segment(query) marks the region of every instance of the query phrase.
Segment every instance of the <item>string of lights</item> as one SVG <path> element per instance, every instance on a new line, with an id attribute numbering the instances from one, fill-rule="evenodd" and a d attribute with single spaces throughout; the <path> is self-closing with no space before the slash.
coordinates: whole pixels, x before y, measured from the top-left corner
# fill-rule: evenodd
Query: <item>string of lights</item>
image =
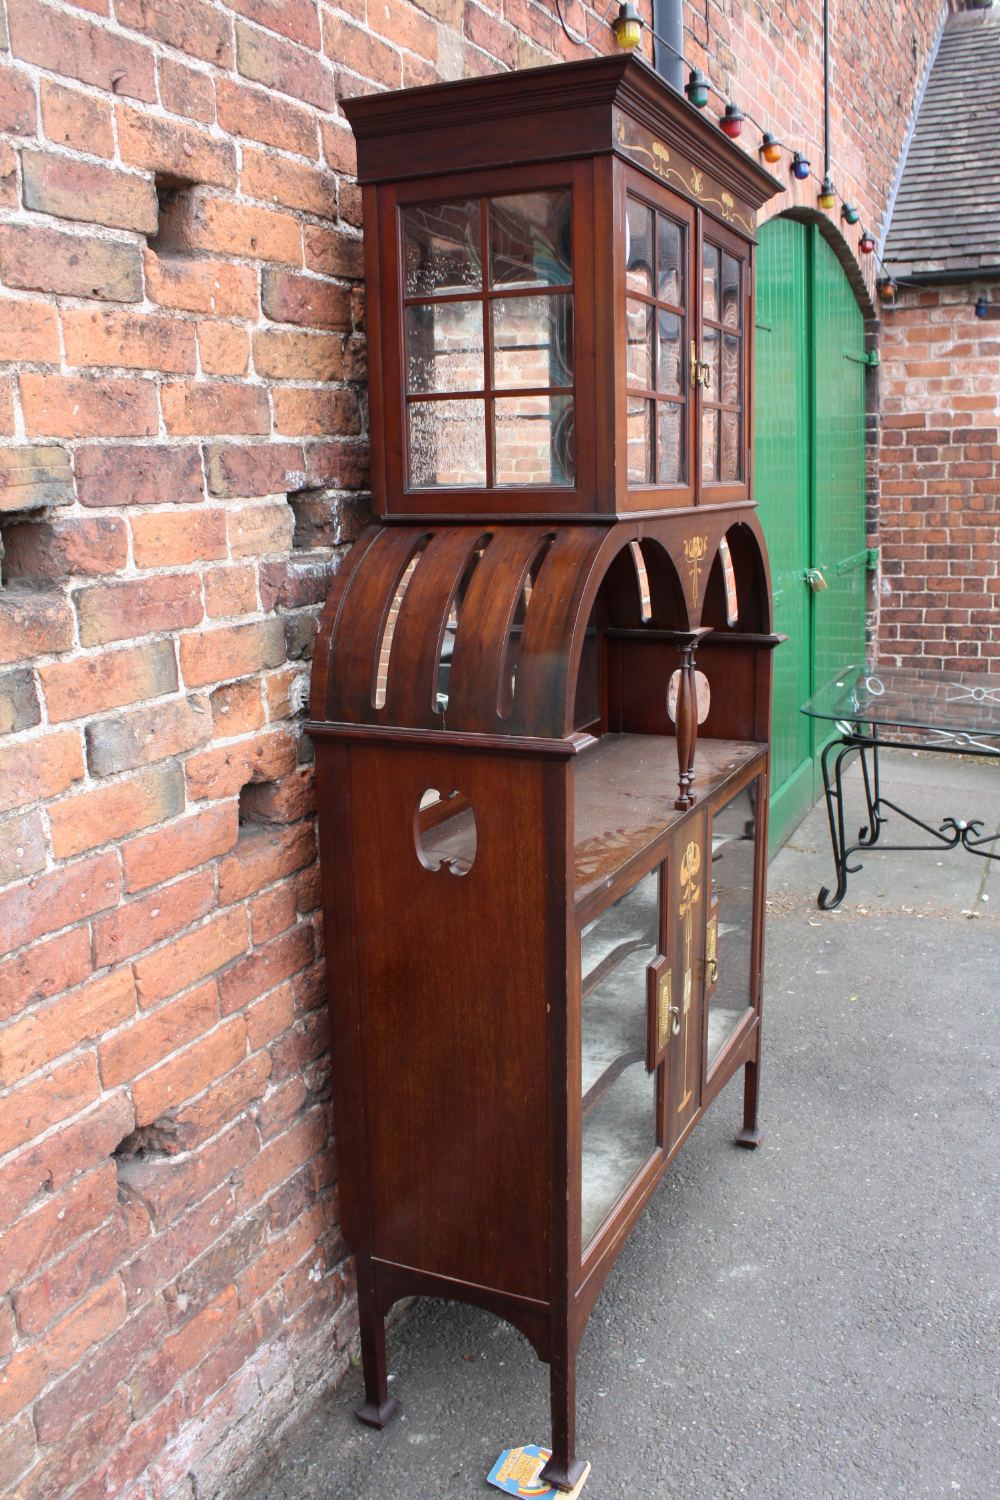
<path id="1" fill-rule="evenodd" d="M 628 52 L 638 47 L 644 29 L 689 70 L 683 92 L 694 108 L 706 109 L 713 94 L 723 103 L 723 111 L 718 120 L 719 127 L 730 139 L 737 140 L 742 134 L 744 121 L 748 121 L 762 134 L 758 152 L 766 163 L 773 166 L 780 161 L 783 153 L 789 153 L 791 175 L 798 181 L 814 180 L 818 184 L 817 203 L 825 211 L 834 210 L 839 202 L 841 218 L 848 227 L 859 224 L 861 216 L 857 207 L 839 195 L 827 166 L 821 179 L 812 169 L 810 158 L 798 149 L 782 141 L 749 111 L 741 108 L 681 51 L 641 17 L 634 0 L 619 0 L 618 14 L 610 26 L 618 46 Z M 857 247 L 859 254 L 866 257 L 872 255 L 881 274 L 876 279 L 878 297 L 883 304 L 892 305 L 900 288 L 917 287 L 919 283 L 892 274 L 877 251 L 875 238 L 862 223 Z M 561 0 L 555 0 L 557 17 L 564 34 L 576 45 L 588 45 L 607 22 L 615 0 L 611 0 L 586 37 L 577 37 L 566 23 Z M 975 316 L 987 317 L 987 300 L 981 295 L 975 304 Z M 686 25 L 684 31 L 697 44 L 697 38 Z"/>

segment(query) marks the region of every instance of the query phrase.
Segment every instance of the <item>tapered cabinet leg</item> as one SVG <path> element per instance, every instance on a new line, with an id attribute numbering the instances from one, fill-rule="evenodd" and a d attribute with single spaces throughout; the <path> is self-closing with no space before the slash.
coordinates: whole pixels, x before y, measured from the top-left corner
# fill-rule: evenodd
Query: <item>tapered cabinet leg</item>
<path id="1" fill-rule="evenodd" d="M 365 1398 L 365 1403 L 355 1411 L 357 1418 L 366 1425 L 382 1429 L 398 1411 L 398 1402 L 388 1394 L 384 1317 L 377 1310 L 370 1269 L 358 1264 L 358 1297 Z"/>
<path id="2" fill-rule="evenodd" d="M 754 1149 L 761 1144 L 763 1138 L 758 1126 L 758 1095 L 759 1061 L 749 1061 L 745 1068 L 744 1097 L 744 1113 L 743 1126 L 735 1138 L 736 1144 L 747 1149 Z"/>
<path id="3" fill-rule="evenodd" d="M 583 1475 L 585 1463 L 575 1457 L 575 1380 L 576 1366 L 575 1355 L 566 1350 L 554 1354 L 550 1366 L 551 1417 L 552 1433 L 552 1455 L 542 1471 L 540 1478 L 559 1489 L 566 1491 L 572 1490 Z"/>

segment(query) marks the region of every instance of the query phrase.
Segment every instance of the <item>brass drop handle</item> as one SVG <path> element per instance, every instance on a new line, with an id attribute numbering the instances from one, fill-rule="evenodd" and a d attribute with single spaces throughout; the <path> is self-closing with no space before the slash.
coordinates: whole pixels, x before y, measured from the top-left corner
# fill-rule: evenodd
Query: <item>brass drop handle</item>
<path id="1" fill-rule="evenodd" d="M 670 1028 L 670 1034 L 674 1036 L 678 1035 L 681 1029 L 680 1020 L 680 1008 L 672 1004 L 667 1007 L 666 1015 Z"/>
<path id="2" fill-rule="evenodd" d="M 709 364 L 699 358 L 696 342 L 691 339 L 690 346 L 691 384 L 694 389 L 699 386 L 710 390 L 712 382 L 712 372 Z"/>
<path id="3" fill-rule="evenodd" d="M 709 957 L 706 962 L 707 977 L 709 984 L 715 984 L 718 977 L 718 960 L 714 957 Z"/>

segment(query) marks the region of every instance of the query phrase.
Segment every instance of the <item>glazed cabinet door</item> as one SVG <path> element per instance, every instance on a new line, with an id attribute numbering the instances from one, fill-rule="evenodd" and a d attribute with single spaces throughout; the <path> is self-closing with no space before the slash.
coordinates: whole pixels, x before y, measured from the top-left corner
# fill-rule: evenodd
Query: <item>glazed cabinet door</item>
<path id="1" fill-rule="evenodd" d="M 749 460 L 748 423 L 750 315 L 750 252 L 748 243 L 701 213 L 699 240 L 700 317 L 696 346 L 692 346 L 699 456 L 699 497 L 702 503 L 729 503 L 749 496 Z"/>
<path id="2" fill-rule="evenodd" d="M 705 1056 L 707 1076 L 717 1065 L 727 1044 L 757 1005 L 756 982 L 763 906 L 765 778 L 759 774 L 711 815 L 711 881 L 705 944 L 706 1006 Z"/>
<path id="3" fill-rule="evenodd" d="M 580 935 L 581 1059 L 581 1244 L 584 1254 L 615 1207 L 644 1172 L 659 1150 L 658 1111 L 660 1068 L 650 1056 L 649 1002 L 651 979 L 662 967 L 662 871 L 658 865 L 582 928 Z"/>
<path id="4" fill-rule="evenodd" d="M 684 820 L 675 837 L 669 866 L 671 878 L 667 897 L 673 982 L 676 1010 L 668 1052 L 664 1136 L 666 1149 L 670 1151 L 680 1140 L 696 1116 L 701 1100 L 704 970 L 703 955 L 710 861 L 706 837 L 707 823 L 703 809 Z"/>

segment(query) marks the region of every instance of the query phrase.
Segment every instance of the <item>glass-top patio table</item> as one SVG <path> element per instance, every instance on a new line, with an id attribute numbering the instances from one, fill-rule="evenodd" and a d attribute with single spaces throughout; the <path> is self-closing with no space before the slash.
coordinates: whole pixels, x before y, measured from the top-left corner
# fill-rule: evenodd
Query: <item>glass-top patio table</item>
<path id="1" fill-rule="evenodd" d="M 821 764 L 837 880 L 835 891 L 821 887 L 817 904 L 826 911 L 837 907 L 846 893 L 847 876 L 862 867 L 848 862 L 861 849 L 936 850 L 958 847 L 987 858 L 1000 859 L 999 833 L 983 833 L 983 819 L 945 817 L 936 829 L 882 794 L 878 751 L 886 747 L 1000 758 L 1000 677 L 970 672 L 945 672 L 928 669 L 854 665 L 846 668 L 802 706 L 802 713 L 833 722 L 837 732 L 822 751 Z M 846 841 L 843 784 L 844 764 L 854 752 L 859 753 L 868 819 L 853 844 Z M 880 844 L 881 833 L 891 811 L 923 831 L 931 842 L 904 844 Z"/>

